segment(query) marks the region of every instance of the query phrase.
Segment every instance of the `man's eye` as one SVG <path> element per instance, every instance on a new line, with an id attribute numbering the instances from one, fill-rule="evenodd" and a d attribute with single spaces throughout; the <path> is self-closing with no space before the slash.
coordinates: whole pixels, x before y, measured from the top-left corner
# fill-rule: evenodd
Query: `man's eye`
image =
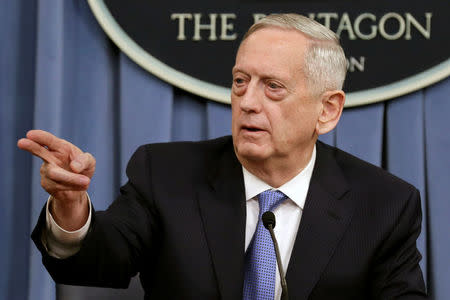
<path id="1" fill-rule="evenodd" d="M 234 80 L 236 84 L 239 84 L 237 85 L 244 83 L 244 80 L 241 78 L 235 78 L 235 80 Z"/>
<path id="2" fill-rule="evenodd" d="M 273 89 L 277 89 L 280 88 L 280 85 L 276 84 L 278 83 L 271 82 L 269 83 L 268 84 L 269 88 Z"/>

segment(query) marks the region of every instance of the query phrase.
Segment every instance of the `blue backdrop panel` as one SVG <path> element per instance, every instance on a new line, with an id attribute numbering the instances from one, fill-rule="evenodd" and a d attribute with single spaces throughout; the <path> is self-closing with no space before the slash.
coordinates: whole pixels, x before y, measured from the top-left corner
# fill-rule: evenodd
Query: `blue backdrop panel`
<path id="1" fill-rule="evenodd" d="M 120 136 L 120 165 L 121 183 L 126 183 L 125 169 L 127 162 L 139 145 L 152 142 L 166 142 L 171 140 L 171 136 L 173 101 L 173 91 L 172 87 L 151 75 L 138 66 L 123 54 L 120 54 L 119 101 L 119 118 L 114 121 L 119 128 Z"/>
<path id="2" fill-rule="evenodd" d="M 386 110 L 386 116 L 388 127 L 386 140 L 387 142 L 386 154 L 387 170 L 414 185 L 419 189 L 421 195 L 423 216 L 422 225 L 422 232 L 417 242 L 419 250 L 422 254 L 421 266 L 426 280 L 427 262 L 427 250 L 426 246 L 427 236 L 427 213 L 425 183 L 425 152 L 424 145 L 425 141 L 424 124 L 424 105 L 423 92 L 419 91 L 387 103 Z"/>
<path id="3" fill-rule="evenodd" d="M 66 85 L 63 103 L 63 109 L 64 123 L 69 124 L 68 128 L 63 126 L 65 134 L 70 141 L 84 150 L 93 154 L 97 161 L 96 171 L 106 175 L 101 177 L 94 177 L 89 193 L 95 201 L 96 208 L 106 208 L 114 194 L 113 192 L 118 182 L 113 162 L 118 153 L 116 145 L 117 134 L 114 127 L 114 118 L 116 109 L 114 101 L 114 86 L 118 83 L 115 76 L 116 66 L 116 52 L 109 47 L 104 47 L 108 44 L 106 38 L 89 11 L 86 3 L 79 1 L 77 2 L 67 2 L 68 10 L 74 14 L 66 19 L 71 20 L 69 29 L 65 31 L 67 51 L 66 69 L 71 69 L 63 74 L 71 74 L 65 81 Z"/>
<path id="4" fill-rule="evenodd" d="M 319 140 L 323 142 L 332 146 L 335 146 L 336 144 L 336 129 L 335 129 L 331 131 L 330 132 L 319 136 Z"/>
<path id="5" fill-rule="evenodd" d="M 35 103 L 34 119 L 33 128 L 48 130 L 59 136 L 63 136 L 62 124 L 64 119 L 62 115 L 62 109 L 64 93 L 65 66 L 64 45 L 65 12 L 64 2 L 39 1 L 38 5 L 37 16 L 37 27 L 40 29 L 37 35 L 36 60 Z M 54 283 L 46 272 L 41 263 L 40 254 L 32 244 L 30 254 L 28 299 L 53 299 L 55 295 Z M 35 223 L 43 204 L 48 196 L 40 187 L 39 169 L 41 164 L 40 160 L 34 158 L 32 167 L 31 206 L 31 227 Z M 71 125 L 66 124 L 66 127 Z"/>
<path id="6" fill-rule="evenodd" d="M 344 110 L 341 120 L 336 129 L 336 146 L 351 153 L 356 156 L 373 164 L 381 166 L 383 141 L 383 124 L 384 102 L 372 105 Z"/>
<path id="7" fill-rule="evenodd" d="M 214 138 L 227 135 L 231 135 L 231 110 L 230 106 L 210 101 L 206 102 L 207 116 L 207 128 L 208 132 L 206 137 L 210 139 Z"/>
<path id="8" fill-rule="evenodd" d="M 28 117 L 33 113 L 34 82 L 35 70 L 34 63 L 35 57 L 29 53 L 29 49 L 35 49 L 36 33 L 33 29 L 36 20 L 35 9 L 35 3 L 29 3 L 25 0 L 15 1 L 3 1 L 0 8 L 0 155 L 0 189 L 2 194 L 0 204 L 0 237 L 1 241 L 0 254 L 0 265 L 2 269 L 0 276 L 0 299 L 26 299 L 28 294 L 29 260 L 30 197 L 31 173 L 23 171 L 31 169 L 31 158 L 25 153 L 18 152 L 16 146 L 17 138 L 23 135 L 32 124 L 32 118 Z M 28 5 L 31 9 L 23 9 Z"/>
<path id="9" fill-rule="evenodd" d="M 172 141 L 182 141 L 191 140 L 198 141 L 206 138 L 206 111 L 205 100 L 183 93 L 179 96 L 178 92 L 175 97 L 173 109 L 172 130 Z"/>
<path id="10" fill-rule="evenodd" d="M 450 147 L 449 119 L 450 113 L 450 103 L 449 99 L 450 91 L 450 80 L 446 79 L 432 87 L 428 88 L 425 93 L 425 120 L 427 175 L 426 179 L 428 198 L 428 206 L 429 218 L 428 220 L 430 240 L 429 249 L 430 253 L 431 277 L 431 289 L 434 299 L 448 299 L 450 295 L 450 216 L 450 159 L 448 154 Z"/>

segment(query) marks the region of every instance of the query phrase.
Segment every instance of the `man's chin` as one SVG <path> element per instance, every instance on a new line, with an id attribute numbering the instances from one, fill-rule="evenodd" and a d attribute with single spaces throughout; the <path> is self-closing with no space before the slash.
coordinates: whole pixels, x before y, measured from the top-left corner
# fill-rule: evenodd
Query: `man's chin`
<path id="1" fill-rule="evenodd" d="M 260 161 L 266 159 L 267 159 L 268 155 L 267 147 L 260 145 L 255 144 L 255 143 L 246 142 L 244 143 L 239 143 L 235 146 L 235 150 L 236 154 L 239 159 L 243 159 L 249 161 Z"/>

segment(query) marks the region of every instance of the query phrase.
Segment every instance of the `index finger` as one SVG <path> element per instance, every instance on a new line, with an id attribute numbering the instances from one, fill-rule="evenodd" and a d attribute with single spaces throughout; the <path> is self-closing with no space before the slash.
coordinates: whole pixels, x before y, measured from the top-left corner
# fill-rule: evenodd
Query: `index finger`
<path id="1" fill-rule="evenodd" d="M 39 144 L 46 147 L 51 151 L 59 152 L 60 153 L 70 155 L 71 158 L 76 155 L 79 155 L 83 153 L 80 149 L 71 143 L 63 139 L 61 139 L 50 133 L 42 130 L 31 130 L 27 132 L 27 138 L 34 141 Z"/>
<path id="2" fill-rule="evenodd" d="M 54 135 L 46 131 L 40 130 L 31 130 L 27 132 L 26 137 L 31 140 L 43 146 L 45 146 L 49 149 L 53 151 L 57 151 L 61 148 L 64 147 L 64 142 L 63 140 L 58 138 Z"/>
<path id="3" fill-rule="evenodd" d="M 44 161 L 48 163 L 54 163 L 55 158 L 51 154 L 48 149 L 30 139 L 25 138 L 22 138 L 17 142 L 17 146 L 21 149 L 27 151 L 36 156 L 40 158 Z"/>

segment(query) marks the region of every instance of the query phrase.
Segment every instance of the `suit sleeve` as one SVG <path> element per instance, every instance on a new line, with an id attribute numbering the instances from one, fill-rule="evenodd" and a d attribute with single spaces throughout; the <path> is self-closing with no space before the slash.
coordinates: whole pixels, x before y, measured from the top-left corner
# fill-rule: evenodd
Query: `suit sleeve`
<path id="1" fill-rule="evenodd" d="M 416 246 L 416 242 L 421 230 L 421 208 L 419 192 L 414 188 L 407 201 L 391 233 L 383 244 L 383 247 L 378 251 L 375 263 L 372 284 L 372 294 L 374 299 L 427 299 L 423 278 L 419 263 L 421 256 Z"/>
<path id="2" fill-rule="evenodd" d="M 150 172 L 151 167 L 148 151 L 143 145 L 135 153 L 128 164 L 127 173 L 129 180 L 120 190 L 120 195 L 105 212 L 95 212 L 92 216 L 92 221 L 87 235 L 81 245 L 79 253 L 65 259 L 59 259 L 49 256 L 41 241 L 42 232 L 45 228 L 45 209 L 44 209 L 32 234 L 32 238 L 42 254 L 43 263 L 56 283 L 75 285 L 100 286 L 104 287 L 127 288 L 131 277 L 136 275 L 145 256 L 144 253 L 150 253 L 154 236 L 157 231 L 157 217 L 153 205 Z"/>

